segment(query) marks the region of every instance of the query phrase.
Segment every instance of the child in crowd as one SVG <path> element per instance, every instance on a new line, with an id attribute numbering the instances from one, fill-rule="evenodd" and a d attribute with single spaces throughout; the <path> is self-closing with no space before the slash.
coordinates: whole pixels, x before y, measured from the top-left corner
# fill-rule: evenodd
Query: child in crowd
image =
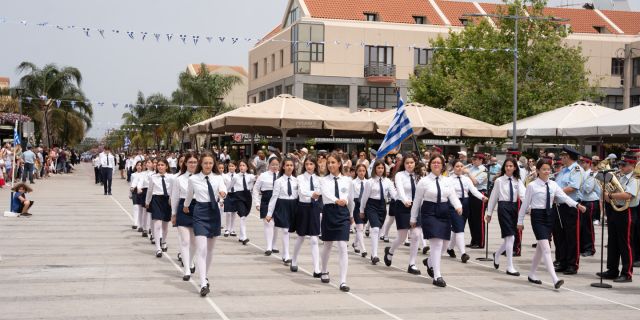
<path id="1" fill-rule="evenodd" d="M 27 216 L 25 217 L 31 216 L 31 213 L 28 213 L 28 211 L 33 205 L 33 201 L 27 200 L 26 194 L 33 191 L 30 187 L 23 183 L 19 183 L 11 190 L 15 193 L 12 198 L 11 209 L 12 212 L 18 213 L 22 216 Z"/>

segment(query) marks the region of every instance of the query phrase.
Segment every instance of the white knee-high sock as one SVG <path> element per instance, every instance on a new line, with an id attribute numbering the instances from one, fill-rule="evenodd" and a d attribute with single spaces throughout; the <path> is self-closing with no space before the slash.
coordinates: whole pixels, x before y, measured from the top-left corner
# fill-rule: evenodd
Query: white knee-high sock
<path id="1" fill-rule="evenodd" d="M 266 250 L 270 252 L 273 248 L 273 241 L 274 235 L 273 220 L 272 222 L 268 222 L 265 220 L 263 220 L 264 236 L 265 236 L 266 246 Z"/>
<path id="2" fill-rule="evenodd" d="M 388 237 L 389 233 L 391 227 L 395 221 L 395 216 L 387 216 L 383 225 L 383 231 L 382 235 L 386 237 Z"/>
<path id="3" fill-rule="evenodd" d="M 180 246 L 180 252 L 182 260 L 184 267 L 184 275 L 191 275 L 190 269 L 192 256 L 190 250 L 192 245 L 191 242 L 191 237 L 189 228 L 180 226 L 178 228 L 178 235 Z"/>
<path id="4" fill-rule="evenodd" d="M 237 212 L 233 212 L 229 213 L 229 222 L 227 226 L 227 229 L 230 231 L 235 231 L 235 222 L 237 214 Z"/>
<path id="5" fill-rule="evenodd" d="M 304 242 L 305 238 L 306 237 L 302 236 L 298 235 L 295 242 L 294 247 L 294 249 L 292 259 L 292 266 L 297 266 L 298 264 L 298 262 L 297 261 L 300 250 Z"/>
<path id="6" fill-rule="evenodd" d="M 209 271 L 212 263 L 213 253 L 215 245 L 215 239 L 217 238 L 207 238 L 207 247 L 206 266 L 206 273 L 207 275 Z"/>
<path id="7" fill-rule="evenodd" d="M 542 246 L 540 245 L 540 241 L 538 241 L 538 245 L 536 246 L 536 250 L 534 255 L 532 259 L 532 264 L 531 269 L 529 273 L 529 277 L 534 280 L 538 280 L 537 275 L 536 277 L 536 272 L 541 260 L 542 256 Z"/>
<path id="8" fill-rule="evenodd" d="M 146 222 L 149 229 L 152 227 L 152 214 L 150 212 L 146 211 Z"/>
<path id="9" fill-rule="evenodd" d="M 461 254 L 465 254 L 466 252 L 464 240 L 464 232 L 460 232 L 462 233 L 455 233 L 455 244 L 453 240 L 450 243 L 449 247 L 453 247 L 454 245 L 457 247 Z"/>
<path id="10" fill-rule="evenodd" d="M 321 272 L 323 273 L 327 273 L 328 271 L 328 264 L 331 251 L 333 243 L 332 241 L 325 241 L 323 245 L 322 252 L 322 260 L 321 265 L 322 263 Z"/>
<path id="11" fill-rule="evenodd" d="M 429 259 L 429 264 L 433 269 L 435 279 L 441 277 L 440 263 L 441 259 L 441 254 L 443 246 L 443 239 L 431 238 L 429 242 L 432 254 L 430 254 Z"/>
<path id="12" fill-rule="evenodd" d="M 500 263 L 500 258 L 502 254 L 502 253 L 506 251 L 506 238 L 503 238 L 503 242 L 495 253 L 494 258 L 494 263 L 499 265 Z"/>
<path id="13" fill-rule="evenodd" d="M 197 268 L 199 274 L 200 286 L 202 287 L 206 286 L 207 282 L 206 262 L 208 246 L 207 239 L 205 236 L 195 236 L 196 244 L 196 255 L 195 264 Z"/>
<path id="14" fill-rule="evenodd" d="M 240 217 L 240 233 L 239 238 L 240 240 L 244 240 L 247 239 L 246 228 L 246 217 Z"/>
<path id="15" fill-rule="evenodd" d="M 449 245 L 447 247 L 448 250 L 453 250 L 456 243 L 456 232 L 455 234 L 452 230 L 451 232 Z"/>
<path id="16" fill-rule="evenodd" d="M 554 284 L 558 281 L 558 278 L 556 274 L 555 269 L 553 265 L 553 259 L 552 259 L 550 246 L 548 240 L 540 240 L 537 247 L 541 247 L 541 251 L 543 260 L 548 271 L 551 277 Z"/>
<path id="17" fill-rule="evenodd" d="M 134 225 L 139 226 L 139 216 L 138 218 L 139 212 L 139 205 L 133 205 L 133 221 Z"/>
<path id="18" fill-rule="evenodd" d="M 390 252 L 392 254 L 394 254 L 395 250 L 402 244 L 404 243 L 404 239 L 406 239 L 407 235 L 409 230 L 407 229 L 400 229 L 402 230 L 398 230 L 398 232 L 397 236 L 394 240 L 391 245 Z"/>
<path id="19" fill-rule="evenodd" d="M 153 220 L 153 233 L 155 238 L 155 242 L 156 250 L 161 250 L 161 240 L 160 240 L 162 233 L 162 221 L 160 220 Z"/>
<path id="20" fill-rule="evenodd" d="M 372 227 L 370 231 L 372 245 L 371 248 L 371 257 L 377 257 L 378 255 L 378 244 L 380 240 L 379 241 L 380 228 L 374 227 Z"/>
<path id="21" fill-rule="evenodd" d="M 189 263 L 191 266 L 195 266 L 195 255 L 196 247 L 195 236 L 194 232 L 192 228 L 189 228 L 190 239 L 190 253 L 191 259 L 189 262 Z"/>
<path id="22" fill-rule="evenodd" d="M 168 235 L 169 222 L 162 221 L 162 237 L 163 243 L 167 243 Z"/>
<path id="23" fill-rule="evenodd" d="M 409 265 L 414 265 L 416 264 L 416 260 L 419 248 L 418 247 L 418 241 L 420 241 L 421 233 L 419 229 L 421 228 L 412 228 L 410 232 L 411 235 L 410 246 Z"/>
<path id="24" fill-rule="evenodd" d="M 365 244 L 364 239 L 364 224 L 357 224 L 356 227 L 356 242 L 358 247 L 361 251 L 362 252 L 366 252 Z"/>
<path id="25" fill-rule="evenodd" d="M 320 272 L 319 263 L 320 265 L 319 258 L 319 237 L 317 236 L 311 236 L 310 238 L 310 242 L 312 258 L 313 269 L 315 273 L 319 273 Z"/>
<path id="26" fill-rule="evenodd" d="M 137 219 L 137 224 L 139 228 L 143 228 L 143 230 L 147 230 L 145 229 L 144 228 L 144 207 L 140 205 L 138 205 L 137 208 L 138 211 L 136 215 Z"/>
<path id="27" fill-rule="evenodd" d="M 513 265 L 513 247 L 515 239 L 515 236 L 509 236 L 505 237 L 505 242 L 504 244 L 506 248 L 507 264 L 507 271 L 512 272 L 516 272 L 516 270 Z"/>
<path id="28" fill-rule="evenodd" d="M 337 243 L 339 256 L 340 276 L 340 283 L 346 283 L 347 281 L 348 261 L 347 242 L 345 241 L 338 241 Z"/>
<path id="29" fill-rule="evenodd" d="M 226 212 L 224 213 L 225 219 L 225 232 L 228 231 L 230 231 L 231 220 L 232 212 Z"/>
<path id="30" fill-rule="evenodd" d="M 282 235 L 283 252 L 282 256 L 285 260 L 289 260 L 290 259 L 289 248 L 289 239 L 290 241 L 289 235 L 288 228 L 278 228 L 281 229 Z"/>
<path id="31" fill-rule="evenodd" d="M 272 235 L 273 235 L 272 239 L 272 243 L 273 249 L 277 249 L 277 241 L 278 233 L 275 227 L 275 223 L 273 219 L 270 223 L 273 231 Z"/>

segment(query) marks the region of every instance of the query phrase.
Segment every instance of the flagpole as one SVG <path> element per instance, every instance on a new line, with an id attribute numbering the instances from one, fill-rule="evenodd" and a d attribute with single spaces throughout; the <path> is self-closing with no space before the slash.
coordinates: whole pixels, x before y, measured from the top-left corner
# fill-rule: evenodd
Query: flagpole
<path id="1" fill-rule="evenodd" d="M 423 160 L 422 153 L 420 152 L 419 145 L 416 138 L 415 134 L 412 134 L 412 138 L 414 145 L 415 149 L 416 147 L 416 151 L 419 160 Z M 396 87 L 397 99 L 396 108 L 399 107 L 400 103 L 400 88 L 398 87 Z"/>
<path id="2" fill-rule="evenodd" d="M 11 211 L 11 207 L 13 199 L 14 193 L 13 191 L 15 178 L 15 173 L 17 172 L 16 163 L 16 147 L 19 142 L 17 141 L 16 140 L 18 124 L 18 120 L 16 120 L 14 129 L 13 154 L 12 162 L 11 183 L 11 187 L 10 198 L 9 211 Z"/>

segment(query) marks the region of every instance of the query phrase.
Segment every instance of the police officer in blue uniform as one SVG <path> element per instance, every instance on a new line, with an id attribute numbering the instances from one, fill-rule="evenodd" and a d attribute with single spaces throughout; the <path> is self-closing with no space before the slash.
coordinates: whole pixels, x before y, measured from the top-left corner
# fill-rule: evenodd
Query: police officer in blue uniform
<path id="1" fill-rule="evenodd" d="M 591 171 L 592 163 L 592 158 L 582 156 L 580 163 L 584 171 L 584 177 L 580 192 L 581 192 L 581 204 L 587 208 L 587 211 L 581 215 L 580 224 L 581 222 L 580 237 L 580 252 L 582 257 L 593 256 L 596 252 L 594 243 L 595 241 L 595 235 L 593 221 L 594 219 L 599 220 L 600 214 L 600 201 L 601 189 L 600 185 L 596 179 L 596 172 Z"/>

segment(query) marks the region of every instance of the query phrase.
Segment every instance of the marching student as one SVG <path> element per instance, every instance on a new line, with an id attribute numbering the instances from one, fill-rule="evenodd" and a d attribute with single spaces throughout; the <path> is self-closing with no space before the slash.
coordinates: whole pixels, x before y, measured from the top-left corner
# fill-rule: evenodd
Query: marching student
<path id="1" fill-rule="evenodd" d="M 144 202 L 140 202 L 136 186 L 139 178 L 142 172 L 143 166 L 143 162 L 138 162 L 133 165 L 134 172 L 131 174 L 130 181 L 130 189 L 131 197 L 133 205 L 133 218 L 134 224 L 131 229 L 137 229 L 138 232 L 143 232 L 143 225 L 142 219 L 144 216 L 142 211 L 144 206 Z M 146 200 L 146 193 L 145 198 Z"/>
<path id="2" fill-rule="evenodd" d="M 444 157 L 437 155 L 430 158 L 427 168 L 429 174 L 418 182 L 415 199 L 414 198 L 415 205 L 412 206 L 410 223 L 412 228 L 417 227 L 418 217 L 420 215 L 422 229 L 424 238 L 429 240 L 431 251 L 430 256 L 422 261 L 427 268 L 428 274 L 433 280 L 433 285 L 440 287 L 446 287 L 446 283 L 441 275 L 440 266 L 442 251 L 446 246 L 450 238 L 451 224 L 450 206 L 453 206 L 459 216 L 463 213 L 462 205 L 459 200 L 452 185 L 450 178 L 443 177 L 444 161 Z"/>
<path id="3" fill-rule="evenodd" d="M 232 213 L 235 217 L 231 221 L 231 235 L 235 236 L 233 229 L 233 222 L 237 213 L 240 219 L 240 233 L 238 241 L 244 245 L 246 245 L 249 241 L 246 230 L 246 219 L 252 207 L 252 200 L 251 189 L 252 191 L 256 179 L 255 175 L 249 173 L 249 163 L 244 160 L 239 160 L 237 163 L 238 173 L 233 177 L 228 185 L 229 194 L 226 196 L 232 198 L 235 209 Z M 231 164 L 236 162 L 232 161 L 229 165 L 231 171 Z"/>
<path id="4" fill-rule="evenodd" d="M 105 146 L 103 152 L 99 154 L 101 178 L 103 183 L 104 195 L 111 195 L 111 191 L 113 170 L 116 165 L 116 160 L 115 156 L 111 153 L 111 149 L 109 146 Z"/>
<path id="5" fill-rule="evenodd" d="M 328 268 L 329 258 L 334 241 L 338 248 L 340 272 L 340 282 L 339 289 L 344 292 L 349 292 L 351 288 L 347 285 L 348 257 L 347 246 L 349 239 L 349 228 L 354 219 L 349 215 L 354 209 L 354 193 L 352 179 L 341 174 L 342 170 L 342 166 L 340 156 L 336 153 L 331 153 L 327 158 L 327 168 L 330 174 L 321 179 L 321 185 L 322 197 L 324 204 L 321 220 L 321 228 L 322 232 L 321 239 L 323 240 L 321 273 L 319 275 L 314 273 L 315 278 L 320 277 L 322 283 L 330 283 Z"/>
<path id="6" fill-rule="evenodd" d="M 372 176 L 364 186 L 365 187 L 360 205 L 360 216 L 363 220 L 366 215 L 371 227 L 371 238 L 372 242 L 371 255 L 371 264 L 376 265 L 380 260 L 378 256 L 378 245 L 380 228 L 382 227 L 387 213 L 386 204 L 386 198 L 388 197 L 392 200 L 397 198 L 397 192 L 391 180 L 386 177 L 386 168 L 383 160 L 378 160 L 373 164 Z"/>
<path id="7" fill-rule="evenodd" d="M 149 237 L 152 244 L 155 244 L 151 230 L 151 218 L 150 213 L 144 205 L 146 198 L 149 185 L 149 177 L 154 173 L 153 160 L 147 159 L 144 163 L 145 171 L 140 172 L 137 177 L 135 186 L 138 197 L 138 203 L 143 207 L 141 211 L 142 214 L 141 217 L 139 216 L 140 223 L 139 223 L 143 230 L 142 237 Z"/>
<path id="8" fill-rule="evenodd" d="M 464 240 L 465 225 L 470 213 L 469 197 L 470 197 L 469 193 L 475 197 L 475 198 L 485 202 L 489 199 L 477 190 L 470 178 L 463 173 L 465 165 L 461 160 L 453 160 L 451 164 L 453 171 L 450 176 L 452 184 L 463 208 L 463 215 L 456 214 L 455 210 L 451 210 L 451 218 L 452 224 L 451 239 L 447 248 L 447 252 L 450 257 L 457 258 L 453 247 L 457 247 L 461 254 L 461 260 L 464 264 L 469 260 L 469 256 L 466 252 Z"/>
<path id="9" fill-rule="evenodd" d="M 271 157 L 268 161 L 268 170 L 260 175 L 254 184 L 253 195 L 256 204 L 256 208 L 260 213 L 260 218 L 263 219 L 264 225 L 264 234 L 266 242 L 266 247 L 265 256 L 269 256 L 273 253 L 278 253 L 279 251 L 274 248 L 277 238 L 277 234 L 274 230 L 274 222 L 266 220 L 270 200 L 272 196 L 274 184 L 277 179 L 280 161 L 277 157 Z"/>
<path id="10" fill-rule="evenodd" d="M 362 163 L 356 166 L 356 178 L 352 180 L 354 191 L 354 201 L 354 208 L 352 216 L 355 225 L 356 233 L 356 238 L 352 246 L 355 252 L 359 254 L 364 258 L 367 256 L 364 240 L 364 226 L 368 221 L 366 214 L 362 219 L 360 215 L 360 206 L 365 187 L 369 179 L 366 165 Z"/>
<path id="11" fill-rule="evenodd" d="M 184 204 L 183 212 L 192 214 L 193 218 L 193 227 L 196 245 L 196 265 L 199 272 L 200 288 L 200 295 L 204 298 L 210 291 L 210 286 L 207 275 L 211 265 L 216 237 L 220 236 L 221 224 L 221 216 L 219 206 L 219 202 L 226 196 L 227 190 L 222 176 L 213 174 L 215 161 L 212 155 L 207 153 L 200 158 L 196 173 L 189 178 L 188 183 L 187 192 Z M 195 205 L 191 213 L 189 208 L 195 199 Z"/>
<path id="12" fill-rule="evenodd" d="M 565 194 L 555 181 L 550 180 L 551 169 L 551 162 L 545 159 L 540 159 L 536 165 L 538 178 L 527 185 L 524 199 L 521 204 L 518 215 L 517 229 L 524 230 L 524 219 L 526 214 L 530 209 L 531 221 L 531 225 L 537 241 L 536 251 L 532 261 L 532 266 L 528 276 L 528 281 L 535 284 L 543 283 L 536 277 L 536 271 L 541 259 L 542 259 L 548 272 L 550 273 L 555 289 L 559 289 L 564 284 L 564 280 L 559 280 L 554 269 L 549 242 L 557 212 L 552 209 L 552 204 L 556 198 L 571 207 L 577 207 L 581 212 L 585 212 L 586 208 L 575 201 Z"/>
<path id="13" fill-rule="evenodd" d="M 232 185 L 234 177 L 237 173 L 237 163 L 234 161 L 229 161 L 227 168 L 227 173 L 225 174 L 221 173 L 223 176 L 228 191 L 229 189 L 230 191 L 224 201 L 223 212 L 224 210 L 224 215 L 223 215 L 226 219 L 224 237 L 229 237 L 230 235 L 235 237 L 236 235 L 234 228 L 236 213 L 235 197 L 233 196 L 234 190 Z"/>
<path id="14" fill-rule="evenodd" d="M 403 243 L 411 230 L 410 243 L 410 250 L 409 263 L 407 272 L 411 274 L 417 275 L 421 274 L 420 270 L 415 266 L 418 249 L 418 242 L 421 236 L 418 228 L 411 228 L 410 223 L 411 211 L 415 195 L 418 178 L 414 170 L 417 163 L 417 158 L 413 155 L 407 155 L 399 165 L 398 171 L 395 176 L 395 183 L 397 190 L 397 200 L 391 204 L 390 211 L 394 211 L 396 224 L 398 233 L 391 246 L 385 248 L 384 262 L 386 266 L 391 266 L 392 262 L 392 257 L 398 247 Z"/>
<path id="15" fill-rule="evenodd" d="M 499 260 L 502 253 L 506 251 L 507 261 L 506 275 L 519 276 L 520 274 L 515 268 L 513 264 L 513 251 L 515 238 L 518 233 L 517 227 L 518 211 L 518 205 L 525 196 L 525 189 L 524 184 L 520 176 L 520 172 L 517 161 L 513 158 L 507 158 L 501 168 L 501 175 L 495 180 L 493 190 L 490 197 L 488 205 L 488 210 L 485 217 L 487 223 L 491 223 L 493 210 L 497 207 L 498 213 L 498 219 L 501 231 L 502 244 L 497 251 L 493 253 L 494 263 L 494 268 L 499 269 Z"/>
<path id="16" fill-rule="evenodd" d="M 131 176 L 135 171 L 135 167 L 136 161 L 135 163 L 134 158 L 133 154 L 132 154 L 128 156 L 125 162 L 125 168 L 126 172 L 127 182 L 131 183 Z"/>
<path id="17" fill-rule="evenodd" d="M 182 264 L 184 268 L 183 281 L 189 281 L 192 273 L 196 270 L 193 264 L 195 248 L 195 235 L 193 229 L 193 214 L 195 206 L 195 200 L 188 206 L 189 213 L 185 213 L 184 208 L 184 203 L 187 195 L 189 178 L 195 173 L 198 165 L 198 157 L 192 153 L 187 153 L 184 157 L 184 161 L 180 166 L 180 170 L 177 174 L 171 191 L 172 215 L 171 220 L 173 225 L 177 227 L 180 250 L 178 255 L 178 259 Z"/>
<path id="18" fill-rule="evenodd" d="M 162 253 L 168 251 L 167 243 L 168 227 L 171 220 L 172 213 L 171 208 L 170 191 L 175 181 L 174 176 L 168 173 L 169 165 L 166 159 L 160 159 L 156 165 L 157 172 L 149 177 L 149 186 L 147 191 L 145 205 L 151 213 L 156 241 L 156 257 L 162 257 Z"/>
<path id="19" fill-rule="evenodd" d="M 304 160 L 303 165 L 305 172 L 297 177 L 299 200 L 295 219 L 295 230 L 297 234 L 297 238 L 295 243 L 292 261 L 290 268 L 291 272 L 297 272 L 298 268 L 298 255 L 306 237 L 308 236 L 310 241 L 313 269 L 314 274 L 320 274 L 319 248 L 320 220 L 322 204 L 320 185 L 320 178 L 317 174 L 317 164 L 315 158 L 308 156 Z"/>
<path id="20" fill-rule="evenodd" d="M 94 169 L 95 180 L 95 184 L 102 184 L 102 176 L 100 166 L 100 159 L 99 155 L 94 155 L 92 158 L 92 162 Z M 7 172 L 11 171 L 10 170 L 10 168 L 8 168 Z"/>
<path id="21" fill-rule="evenodd" d="M 295 165 L 292 159 L 286 157 L 282 162 L 282 166 L 280 172 L 280 176 L 274 184 L 271 198 L 268 205 L 267 217 L 264 219 L 268 222 L 274 221 L 275 228 L 282 233 L 283 254 L 282 257 L 283 263 L 288 266 L 291 262 L 289 251 L 289 230 L 294 231 L 295 227 L 295 222 L 294 220 L 297 209 L 298 199 L 298 181 L 295 175 Z"/>

